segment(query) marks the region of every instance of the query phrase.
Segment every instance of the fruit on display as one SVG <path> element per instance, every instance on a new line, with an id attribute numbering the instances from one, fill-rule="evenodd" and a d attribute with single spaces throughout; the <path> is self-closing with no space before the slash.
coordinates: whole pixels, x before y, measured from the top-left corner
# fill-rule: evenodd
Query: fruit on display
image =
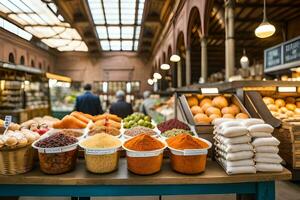
<path id="1" fill-rule="evenodd" d="M 191 112 L 193 116 L 195 123 L 201 125 L 209 125 L 214 119 L 221 118 L 235 118 L 239 119 L 244 118 L 249 118 L 248 114 L 242 112 L 239 106 L 231 102 L 230 98 L 227 97 L 223 95 L 215 96 L 205 96 L 205 98 L 202 94 L 198 100 L 198 105 L 194 105 L 191 107 L 190 105 Z M 198 97 L 197 95 L 195 96 L 188 96 L 187 99 L 193 99 Z M 195 102 L 197 101 L 193 100 L 191 101 Z M 189 105 L 192 103 L 188 103 Z"/>
<path id="2" fill-rule="evenodd" d="M 126 129 L 128 129 L 139 126 L 147 127 L 153 129 L 156 127 L 151 123 L 151 117 L 147 116 L 142 113 L 134 113 L 124 118 L 124 122 L 123 127 Z"/>
<path id="3" fill-rule="evenodd" d="M 265 96 L 264 98 L 263 96 L 263 100 L 267 107 L 275 118 L 283 120 L 284 119 L 300 118 L 300 99 L 298 98 L 291 97 L 281 98 L 274 98 Z"/>
<path id="4" fill-rule="evenodd" d="M 197 105 L 198 105 L 198 98 L 194 96 L 191 96 L 187 98 L 188 104 L 190 107 Z"/>

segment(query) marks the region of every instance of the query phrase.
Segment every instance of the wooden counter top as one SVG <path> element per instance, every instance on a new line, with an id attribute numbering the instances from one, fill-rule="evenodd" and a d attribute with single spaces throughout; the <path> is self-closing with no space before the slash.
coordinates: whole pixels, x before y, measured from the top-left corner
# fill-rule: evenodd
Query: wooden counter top
<path id="1" fill-rule="evenodd" d="M 8 176 L 0 176 L 0 184 L 28 184 L 51 185 L 145 185 L 178 184 L 194 184 L 225 183 L 257 182 L 263 181 L 282 180 L 287 180 L 291 179 L 291 173 L 286 169 L 280 173 L 266 173 L 248 174 L 228 176 L 220 166 L 216 162 L 210 161 L 207 162 L 206 170 L 204 173 L 197 175 L 185 175 L 177 173 L 171 170 L 169 160 L 165 159 L 162 170 L 156 174 L 148 176 L 141 176 L 130 173 L 127 169 L 126 159 L 121 157 L 118 170 L 109 174 L 93 174 L 86 171 L 84 161 L 78 161 L 76 169 L 69 173 L 58 175 L 46 175 L 41 172 L 37 166 L 30 172 L 22 175 Z"/>

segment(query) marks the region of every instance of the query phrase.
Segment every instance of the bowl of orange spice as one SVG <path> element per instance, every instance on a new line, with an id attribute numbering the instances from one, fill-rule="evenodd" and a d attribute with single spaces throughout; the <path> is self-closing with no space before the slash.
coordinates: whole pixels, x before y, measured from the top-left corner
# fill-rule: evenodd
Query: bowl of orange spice
<path id="1" fill-rule="evenodd" d="M 141 134 L 134 137 L 124 142 L 122 147 L 126 150 L 127 164 L 128 170 L 136 174 L 143 175 L 148 175 L 153 174 L 160 171 L 163 159 L 163 152 L 167 145 L 163 141 L 150 136 L 146 134 Z"/>
<path id="2" fill-rule="evenodd" d="M 205 169 L 208 150 L 212 145 L 210 142 L 204 139 L 194 137 L 188 134 L 179 134 L 179 135 L 168 138 L 166 141 L 170 150 L 171 167 L 175 171 L 186 174 L 195 174 L 203 172 Z"/>

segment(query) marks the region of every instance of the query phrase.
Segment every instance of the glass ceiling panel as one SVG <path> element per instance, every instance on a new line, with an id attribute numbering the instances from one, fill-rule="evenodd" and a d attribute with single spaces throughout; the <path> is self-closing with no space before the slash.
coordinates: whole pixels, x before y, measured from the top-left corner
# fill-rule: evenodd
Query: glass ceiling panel
<path id="1" fill-rule="evenodd" d="M 95 28 L 99 38 L 101 47 L 103 51 L 138 51 L 138 43 L 140 34 L 142 17 L 143 17 L 144 4 L 145 0 L 88 0 L 89 9 L 92 16 Z"/>
<path id="2" fill-rule="evenodd" d="M 83 42 L 81 37 L 78 32 L 67 23 L 62 16 L 57 13 L 57 7 L 53 0 L 0 0 L 0 14 L 6 14 L 10 20 L 17 24 L 15 25 L 9 22 L 3 22 L 1 27 L 6 29 L 16 34 L 25 39 L 30 40 L 33 35 L 52 48 L 56 48 L 60 51 L 88 51 L 87 45 Z M 92 19 L 97 20 L 100 22 L 105 22 L 101 4 L 99 0 L 94 0 L 96 4 L 94 9 L 98 17 Z M 24 34 L 24 37 L 19 35 Z M 26 31 L 22 30 L 21 28 L 25 29 Z M 2 25 L 5 24 L 6 28 Z"/>

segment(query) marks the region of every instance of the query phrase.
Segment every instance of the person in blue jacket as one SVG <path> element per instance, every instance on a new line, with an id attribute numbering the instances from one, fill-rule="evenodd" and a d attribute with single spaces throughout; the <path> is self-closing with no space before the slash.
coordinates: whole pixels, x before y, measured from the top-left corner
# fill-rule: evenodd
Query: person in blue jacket
<path id="1" fill-rule="evenodd" d="M 84 87 L 85 92 L 81 95 L 76 98 L 75 109 L 77 111 L 81 112 L 95 116 L 96 115 L 103 114 L 103 111 L 99 97 L 91 93 L 92 88 L 91 84 L 86 84 Z"/>
<path id="2" fill-rule="evenodd" d="M 133 109 L 131 104 L 126 102 L 125 99 L 125 92 L 121 90 L 120 90 L 116 92 L 116 97 L 117 101 L 111 105 L 109 112 L 112 114 L 114 114 L 122 118 L 124 118 L 133 113 Z"/>

